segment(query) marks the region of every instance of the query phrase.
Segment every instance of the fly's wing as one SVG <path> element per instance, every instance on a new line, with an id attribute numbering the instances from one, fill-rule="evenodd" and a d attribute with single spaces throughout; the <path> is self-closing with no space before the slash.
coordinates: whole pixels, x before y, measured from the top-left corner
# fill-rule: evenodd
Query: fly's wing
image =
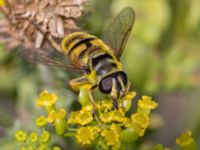
<path id="1" fill-rule="evenodd" d="M 119 13 L 114 19 L 109 26 L 108 26 L 103 35 L 103 39 L 106 44 L 112 49 L 115 55 L 118 59 L 120 58 L 130 34 L 134 23 L 135 17 L 135 13 L 132 7 L 127 7 L 125 8 L 119 12 Z"/>
<path id="2" fill-rule="evenodd" d="M 74 70 L 79 72 L 83 70 L 79 69 L 81 68 L 77 68 L 71 65 L 67 59 L 64 55 L 54 50 L 50 50 L 34 49 L 28 49 L 30 50 L 26 50 L 20 51 L 19 55 L 24 59 L 29 62 L 32 63 L 37 63 L 45 65 L 58 67 L 63 68 L 67 70 Z"/>

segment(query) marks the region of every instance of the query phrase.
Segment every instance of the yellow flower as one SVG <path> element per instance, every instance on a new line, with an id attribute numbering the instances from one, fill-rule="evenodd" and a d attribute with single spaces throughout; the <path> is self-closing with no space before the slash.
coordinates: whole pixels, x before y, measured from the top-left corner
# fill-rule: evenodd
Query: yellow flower
<path id="1" fill-rule="evenodd" d="M 146 129 L 149 125 L 149 120 L 148 116 L 143 114 L 137 113 L 136 113 L 132 115 L 131 118 L 133 124 L 139 124 L 137 125 L 142 126 L 140 127 Z"/>
<path id="2" fill-rule="evenodd" d="M 71 112 L 69 117 L 68 120 L 68 124 L 74 124 L 78 123 L 79 117 L 79 111 L 73 111 L 75 112 Z"/>
<path id="3" fill-rule="evenodd" d="M 68 121 L 69 124 L 77 124 L 84 125 L 88 124 L 93 121 L 93 117 L 91 112 L 80 110 L 82 111 L 73 112 L 71 113 L 69 118 Z"/>
<path id="4" fill-rule="evenodd" d="M 101 121 L 105 123 L 111 122 L 113 117 L 112 114 L 112 112 L 103 112 L 105 113 L 101 113 L 100 116 L 99 116 Z"/>
<path id="5" fill-rule="evenodd" d="M 99 101 L 97 104 L 97 109 L 102 110 L 111 110 L 113 107 L 113 105 L 111 101 L 109 100 L 101 100 L 103 101 Z"/>
<path id="6" fill-rule="evenodd" d="M 56 132 L 58 135 L 62 135 L 67 127 L 66 121 L 65 116 L 66 118 L 66 111 L 64 109 L 60 109 L 58 110 L 54 110 L 50 112 L 48 117 L 47 119 L 49 123 L 53 123 L 55 127 L 56 131 Z"/>
<path id="7" fill-rule="evenodd" d="M 153 101 L 151 97 L 147 96 L 142 96 L 142 99 L 138 101 L 138 106 L 141 108 L 151 110 L 151 109 L 155 109 L 158 105 L 157 103 Z"/>
<path id="8" fill-rule="evenodd" d="M 101 136 L 103 136 L 105 140 L 107 145 L 109 146 L 113 146 L 118 144 L 120 142 L 119 137 L 119 133 L 121 130 L 121 128 L 119 126 L 112 124 L 110 128 L 111 129 L 106 129 L 101 132 Z"/>
<path id="9" fill-rule="evenodd" d="M 131 128 L 135 131 L 135 133 L 139 135 L 140 136 L 144 136 L 145 131 L 146 129 L 141 127 L 139 124 L 132 124 Z"/>
<path id="10" fill-rule="evenodd" d="M 0 0 L 0 7 L 4 6 L 3 7 L 6 5 L 4 0 Z"/>
<path id="11" fill-rule="evenodd" d="M 149 119 L 147 115 L 139 113 L 136 113 L 132 115 L 131 118 L 132 119 L 126 118 L 124 116 L 123 122 L 125 127 L 128 128 L 133 128 L 134 132 L 136 132 L 139 136 L 143 136 L 147 127 L 149 126 Z"/>
<path id="12" fill-rule="evenodd" d="M 79 143 L 83 145 L 90 144 L 91 144 L 92 141 L 96 138 L 98 133 L 100 130 L 98 127 L 94 127 L 89 126 L 85 127 L 80 127 L 77 131 L 76 136 L 75 136 L 78 142 Z"/>
<path id="13" fill-rule="evenodd" d="M 124 120 L 124 116 L 125 114 L 123 110 L 121 109 L 117 110 L 114 110 L 109 112 L 105 112 L 100 114 L 100 118 L 102 122 L 107 123 L 112 121 L 123 122 Z"/>
<path id="14" fill-rule="evenodd" d="M 79 118 L 79 122 L 81 125 L 85 125 L 91 122 L 92 122 L 93 118 L 92 113 L 90 112 L 80 111 Z"/>
<path id="15" fill-rule="evenodd" d="M 25 142 L 27 140 L 27 136 L 26 132 L 22 131 L 23 130 L 19 130 L 15 133 L 15 137 L 18 142 Z"/>
<path id="16" fill-rule="evenodd" d="M 123 110 L 121 109 L 117 110 L 114 110 L 112 116 L 113 114 L 113 121 L 122 122 L 124 121 L 124 118 L 125 114 Z"/>
<path id="17" fill-rule="evenodd" d="M 41 116 L 37 118 L 36 121 L 36 125 L 39 126 L 45 126 L 47 123 L 47 119 L 43 116 Z"/>
<path id="18" fill-rule="evenodd" d="M 131 100 L 136 96 L 136 92 L 132 91 L 128 92 L 123 98 L 125 100 Z"/>
<path id="19" fill-rule="evenodd" d="M 179 146 L 184 147 L 190 145 L 193 141 L 194 143 L 194 139 L 190 136 L 192 136 L 192 132 L 193 131 L 189 130 L 187 131 L 183 133 L 182 133 L 180 137 L 176 139 L 176 144 L 181 145 Z"/>
<path id="20" fill-rule="evenodd" d="M 64 119 L 66 115 L 66 113 L 65 109 L 61 109 L 57 110 L 54 110 L 50 112 L 48 116 L 47 121 L 51 123 Z"/>
<path id="21" fill-rule="evenodd" d="M 43 143 L 47 143 L 50 139 L 50 133 L 47 131 L 45 130 L 44 129 L 40 138 L 40 141 Z"/>
<path id="22" fill-rule="evenodd" d="M 57 100 L 57 95 L 53 93 L 49 93 L 49 92 L 45 90 L 41 92 L 38 99 L 37 100 L 36 105 L 39 106 L 50 106 L 54 105 Z"/>
<path id="23" fill-rule="evenodd" d="M 33 132 L 31 132 L 29 138 L 30 142 L 36 142 L 38 138 L 38 137 L 37 133 Z"/>
<path id="24" fill-rule="evenodd" d="M 126 117 L 123 118 L 123 123 L 125 127 L 130 127 L 131 123 L 131 119 L 130 119 Z"/>

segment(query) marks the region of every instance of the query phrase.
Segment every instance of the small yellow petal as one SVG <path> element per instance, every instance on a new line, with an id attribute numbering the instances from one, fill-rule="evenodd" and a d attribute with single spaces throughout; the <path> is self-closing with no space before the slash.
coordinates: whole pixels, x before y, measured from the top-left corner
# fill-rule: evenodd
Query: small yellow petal
<path id="1" fill-rule="evenodd" d="M 69 120 L 68 118 L 68 123 L 71 124 L 75 124 L 86 125 L 92 122 L 93 120 L 92 112 L 91 111 L 87 112 L 89 111 L 85 111 L 81 110 L 81 111 L 72 112 L 70 115 Z"/>
<path id="2" fill-rule="evenodd" d="M 142 99 L 138 101 L 138 106 L 144 109 L 150 109 L 148 110 L 155 109 L 158 105 L 158 104 L 152 100 L 152 98 L 148 96 L 142 96 Z"/>
<path id="3" fill-rule="evenodd" d="M 132 91 L 130 92 L 129 92 L 125 95 L 123 99 L 126 100 L 131 100 L 136 96 L 136 92 Z"/>
<path id="4" fill-rule="evenodd" d="M 147 128 L 149 125 L 149 120 L 148 116 L 138 113 L 136 113 L 132 115 L 131 118 L 133 124 L 138 124 L 139 125 L 143 128 Z"/>
<path id="5" fill-rule="evenodd" d="M 45 126 L 47 123 L 47 119 L 43 116 L 41 116 L 37 118 L 36 121 L 36 125 L 42 127 L 40 126 Z"/>
<path id="6" fill-rule="evenodd" d="M 194 143 L 194 139 L 192 137 L 192 132 L 193 131 L 189 130 L 187 131 L 183 133 L 182 133 L 180 137 L 176 139 L 176 144 L 180 145 L 182 147 L 190 145 L 193 141 Z"/>
<path id="7" fill-rule="evenodd" d="M 64 119 L 66 117 L 66 113 L 65 109 L 62 109 L 62 108 L 58 110 L 53 110 L 50 112 L 48 116 L 47 121 L 51 123 L 56 122 L 58 119 L 58 121 Z"/>
<path id="8" fill-rule="evenodd" d="M 111 129 L 106 129 L 101 132 L 101 136 L 103 136 L 106 142 L 107 146 L 112 146 L 116 145 L 120 142 L 119 137 L 119 133 L 121 130 L 121 128 L 119 126 L 112 124 L 110 128 Z"/>
<path id="9" fill-rule="evenodd" d="M 97 133 L 101 130 L 97 127 L 92 127 L 89 126 L 85 127 L 80 127 L 77 131 L 76 136 L 75 136 L 77 140 L 77 142 L 83 145 L 87 145 L 92 143 L 92 141 L 97 137 Z"/>
<path id="10" fill-rule="evenodd" d="M 20 130 L 15 133 L 15 137 L 18 142 L 25 142 L 27 139 L 27 133 L 21 130 Z"/>
<path id="11" fill-rule="evenodd" d="M 39 106 L 52 106 L 57 100 L 58 99 L 56 94 L 52 93 L 49 93 L 49 92 L 45 90 L 41 92 L 38 99 L 37 98 L 36 105 Z"/>
<path id="12" fill-rule="evenodd" d="M 30 142 L 36 142 L 38 138 L 38 137 L 37 133 L 33 132 L 31 132 L 29 138 Z"/>

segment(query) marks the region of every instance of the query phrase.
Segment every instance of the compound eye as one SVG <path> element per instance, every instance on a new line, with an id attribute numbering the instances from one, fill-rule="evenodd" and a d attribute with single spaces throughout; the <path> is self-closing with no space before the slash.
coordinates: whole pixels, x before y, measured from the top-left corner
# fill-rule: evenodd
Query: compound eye
<path id="1" fill-rule="evenodd" d="M 103 78 L 100 82 L 99 87 L 100 91 L 105 94 L 107 94 L 111 93 L 112 87 L 112 76 L 110 76 Z"/>

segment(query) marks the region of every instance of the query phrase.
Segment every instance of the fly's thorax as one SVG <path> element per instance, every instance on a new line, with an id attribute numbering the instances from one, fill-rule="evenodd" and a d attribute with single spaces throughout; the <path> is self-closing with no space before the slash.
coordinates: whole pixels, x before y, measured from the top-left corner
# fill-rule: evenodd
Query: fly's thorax
<path id="1" fill-rule="evenodd" d="M 114 55 L 115 54 L 110 53 L 105 50 L 99 50 L 101 51 L 97 51 L 91 54 L 88 63 L 89 69 L 90 67 L 92 71 L 93 69 L 96 74 L 97 78 L 102 78 L 102 77 L 107 75 L 111 73 L 112 72 L 116 72 L 122 69 L 121 64 L 116 58 Z"/>

